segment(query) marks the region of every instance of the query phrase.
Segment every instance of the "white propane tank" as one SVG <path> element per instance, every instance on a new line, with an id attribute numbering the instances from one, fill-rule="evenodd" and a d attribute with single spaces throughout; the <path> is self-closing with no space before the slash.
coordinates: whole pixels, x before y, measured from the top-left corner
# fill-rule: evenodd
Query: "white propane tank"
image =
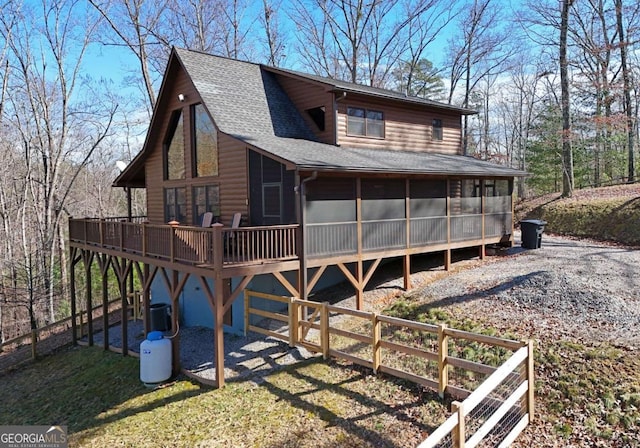
<path id="1" fill-rule="evenodd" d="M 172 345 L 169 339 L 164 338 L 163 333 L 159 331 L 153 331 L 148 333 L 147 338 L 140 344 L 140 380 L 146 384 L 151 384 L 160 383 L 169 379 L 172 373 Z"/>

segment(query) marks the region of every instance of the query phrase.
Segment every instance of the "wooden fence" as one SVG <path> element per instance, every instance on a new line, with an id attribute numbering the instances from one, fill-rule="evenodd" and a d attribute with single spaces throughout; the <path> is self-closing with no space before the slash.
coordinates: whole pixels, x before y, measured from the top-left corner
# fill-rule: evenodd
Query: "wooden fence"
<path id="1" fill-rule="evenodd" d="M 13 368 L 25 362 L 33 360 L 42 355 L 48 354 L 66 345 L 71 344 L 73 340 L 72 331 L 72 317 L 68 317 L 44 326 L 0 344 L 0 372 Z M 77 328 L 78 338 L 83 337 L 88 314 L 85 309 L 77 313 L 79 321 Z M 102 321 L 98 319 L 102 314 L 103 304 L 92 308 L 92 317 L 97 325 Z M 121 299 L 120 298 L 109 301 L 110 314 L 118 312 Z"/>
<path id="2" fill-rule="evenodd" d="M 453 403 L 454 413 L 421 444 L 419 448 L 438 447 L 475 447 L 483 441 L 491 446 L 508 446 L 532 420 L 534 412 L 533 346 L 531 342 L 516 341 L 449 328 L 444 325 L 435 325 L 320 303 L 266 294 L 245 290 L 245 328 L 286 341 L 292 346 L 301 346 L 313 352 L 345 360 L 437 390 L 442 398 L 446 394 L 462 400 Z"/>

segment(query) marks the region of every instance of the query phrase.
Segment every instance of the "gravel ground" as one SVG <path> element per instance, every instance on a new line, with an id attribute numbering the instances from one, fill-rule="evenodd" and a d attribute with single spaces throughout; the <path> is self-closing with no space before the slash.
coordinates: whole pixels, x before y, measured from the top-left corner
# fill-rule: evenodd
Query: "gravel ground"
<path id="1" fill-rule="evenodd" d="M 262 377 L 282 367 L 317 355 L 309 352 L 303 348 L 292 349 L 285 343 L 276 338 L 266 337 L 257 333 L 249 333 L 246 337 L 225 334 L 224 346 L 226 355 L 225 362 L 225 377 L 227 381 L 235 379 L 246 378 L 260 384 Z M 214 334 L 212 329 L 201 327 L 184 327 L 179 330 L 180 340 L 181 366 L 199 376 L 206 379 L 215 380 L 215 369 L 213 362 L 214 346 L 213 342 Z M 140 344 L 144 339 L 143 326 L 142 321 L 128 321 L 128 346 L 131 351 L 139 353 Z M 122 346 L 121 325 L 109 328 L 109 344 L 118 347 Z M 102 332 L 94 335 L 94 344 L 98 346 L 102 345 Z M 165 332 L 165 337 L 172 337 L 171 332 Z"/>
<path id="2" fill-rule="evenodd" d="M 445 272 L 440 264 L 442 257 L 422 257 L 414 261 L 412 279 L 414 289 L 408 292 L 402 291 L 402 279 L 397 264 L 392 264 L 378 269 L 365 296 L 366 309 L 379 311 L 402 295 L 408 300 L 414 299 L 451 310 L 463 317 L 477 317 L 497 328 L 512 329 L 519 320 L 520 337 L 542 340 L 563 338 L 584 341 L 606 341 L 629 348 L 640 348 L 640 279 L 637 274 L 640 263 L 640 250 L 597 242 L 544 235 L 541 249 L 527 250 L 520 248 L 519 233 L 515 246 L 480 261 L 476 258 L 456 262 L 450 272 Z M 225 334 L 225 379 L 246 378 L 259 382 L 262 376 L 278 368 L 315 355 L 303 349 L 291 349 L 280 340 L 251 333 L 246 338 Z M 209 329 L 196 327 L 180 329 L 181 358 L 182 366 L 204 378 L 213 379 L 213 332 Z M 318 294 L 314 300 L 327 300 L 340 305 L 353 307 L 355 302 L 352 287 L 332 287 L 330 293 Z M 142 324 L 138 321 L 129 324 L 129 345 L 131 350 L 138 351 L 142 336 Z M 120 327 L 111 327 L 110 344 L 120 345 Z M 102 344 L 100 332 L 95 338 L 96 345 Z"/>
<path id="3" fill-rule="evenodd" d="M 448 308 L 467 317 L 478 317 L 498 328 L 512 328 L 518 320 L 521 336 L 540 340 L 564 338 L 587 342 L 609 342 L 632 349 L 640 346 L 640 279 L 637 274 L 640 263 L 640 250 L 611 244 L 544 235 L 541 249 L 525 250 L 517 245 L 481 263 L 476 263 L 451 275 L 418 288 L 410 294 L 435 306 Z"/>

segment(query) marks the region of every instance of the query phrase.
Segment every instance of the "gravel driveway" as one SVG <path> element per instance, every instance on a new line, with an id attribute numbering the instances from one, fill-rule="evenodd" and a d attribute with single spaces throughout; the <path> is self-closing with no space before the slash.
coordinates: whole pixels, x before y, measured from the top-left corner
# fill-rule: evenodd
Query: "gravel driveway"
<path id="1" fill-rule="evenodd" d="M 472 262 L 464 269 L 458 269 L 453 273 L 419 287 L 407 295 L 440 307 L 448 308 L 464 317 L 478 317 L 498 328 L 513 328 L 514 321 L 519 321 L 520 336 L 535 339 L 558 338 L 612 342 L 616 345 L 634 348 L 640 346 L 640 279 L 638 275 L 640 263 L 640 250 L 611 244 L 553 236 L 544 234 L 541 249 L 531 250 L 521 249 L 519 239 L 514 247 L 487 258 L 484 262 Z"/>

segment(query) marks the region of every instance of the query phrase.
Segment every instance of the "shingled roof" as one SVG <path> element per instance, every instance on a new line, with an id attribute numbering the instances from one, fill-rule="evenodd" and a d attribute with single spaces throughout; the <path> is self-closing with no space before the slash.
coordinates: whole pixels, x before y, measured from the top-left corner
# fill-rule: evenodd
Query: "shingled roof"
<path id="1" fill-rule="evenodd" d="M 457 111 L 464 115 L 472 111 L 418 98 L 408 98 L 398 93 L 325 78 L 197 52 L 175 48 L 170 58 L 176 57 L 194 84 L 219 131 L 242 141 L 254 148 L 300 170 L 405 173 L 449 175 L 510 177 L 526 175 L 524 172 L 466 156 L 404 151 L 394 149 L 380 150 L 359 149 L 332 145 L 319 142 L 276 79 L 276 73 L 286 73 L 328 85 L 328 90 L 348 91 L 433 107 Z M 145 147 L 143 151 L 117 179 L 114 186 L 126 186 L 126 178 L 134 178 L 129 169 L 140 170 L 143 165 Z"/>

